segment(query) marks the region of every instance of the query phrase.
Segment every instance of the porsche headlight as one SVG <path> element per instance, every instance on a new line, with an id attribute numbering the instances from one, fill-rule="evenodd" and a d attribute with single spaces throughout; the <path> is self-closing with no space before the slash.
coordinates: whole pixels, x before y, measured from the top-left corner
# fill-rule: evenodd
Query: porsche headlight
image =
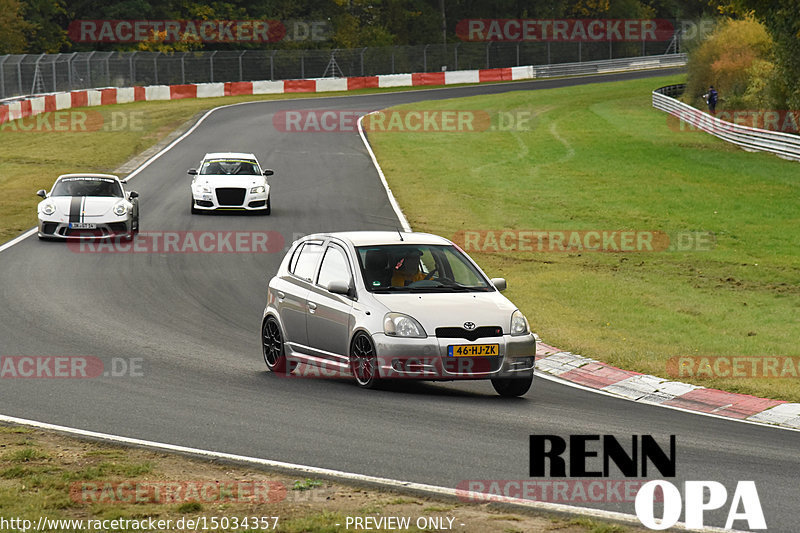
<path id="1" fill-rule="evenodd" d="M 252 194 L 263 193 L 265 192 L 265 187 L 263 186 L 255 186 L 250 189 L 250 193 Z"/>
<path id="2" fill-rule="evenodd" d="M 518 310 L 517 310 L 512 313 L 511 320 L 511 329 L 510 327 L 511 335 L 515 336 L 528 334 L 530 330 L 528 322 L 524 315 Z"/>
<path id="3" fill-rule="evenodd" d="M 386 313 L 384 320 L 384 332 L 386 335 L 400 337 L 423 338 L 427 336 L 422 326 L 413 317 L 399 313 Z"/>
<path id="4" fill-rule="evenodd" d="M 54 204 L 49 202 L 45 203 L 42 207 L 42 213 L 46 215 L 52 215 L 55 211 L 56 209 Z"/>
<path id="5" fill-rule="evenodd" d="M 127 211 L 127 206 L 123 203 L 117 203 L 113 208 L 113 213 L 118 216 L 120 216 L 124 215 Z"/>

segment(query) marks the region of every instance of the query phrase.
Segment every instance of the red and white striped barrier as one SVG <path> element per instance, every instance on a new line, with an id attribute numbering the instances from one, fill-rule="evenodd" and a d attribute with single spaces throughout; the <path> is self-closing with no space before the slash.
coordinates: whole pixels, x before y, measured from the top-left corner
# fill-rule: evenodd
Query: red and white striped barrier
<path id="1" fill-rule="evenodd" d="M 40 114 L 74 108 L 147 101 L 171 100 L 189 98 L 205 98 L 238 95 L 335 92 L 374 88 L 406 87 L 434 85 L 472 84 L 477 83 L 531 79 L 536 76 L 532 66 L 443 72 L 382 75 L 360 77 L 265 81 L 205 83 L 82 90 L 31 97 L 0 105 L 0 124 L 7 122 Z"/>

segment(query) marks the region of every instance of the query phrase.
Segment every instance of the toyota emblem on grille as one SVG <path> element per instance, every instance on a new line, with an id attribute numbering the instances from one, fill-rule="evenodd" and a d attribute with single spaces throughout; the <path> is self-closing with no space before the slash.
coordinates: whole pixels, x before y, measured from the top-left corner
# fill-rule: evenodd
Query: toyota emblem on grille
<path id="1" fill-rule="evenodd" d="M 475 329 L 476 329 L 476 324 L 472 322 L 465 322 L 463 326 L 465 330 L 471 331 Z"/>

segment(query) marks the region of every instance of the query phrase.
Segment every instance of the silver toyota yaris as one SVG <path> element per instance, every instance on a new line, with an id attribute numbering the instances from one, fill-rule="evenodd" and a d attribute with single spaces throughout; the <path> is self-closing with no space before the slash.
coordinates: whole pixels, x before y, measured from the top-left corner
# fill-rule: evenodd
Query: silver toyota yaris
<path id="1" fill-rule="evenodd" d="M 269 370 L 287 375 L 301 365 L 324 369 L 327 375 L 352 375 L 360 387 L 373 388 L 383 379 L 451 380 L 490 379 L 496 391 L 502 396 L 521 396 L 530 389 L 534 370 L 535 340 L 524 315 L 501 293 L 507 285 L 503 278 L 489 279 L 463 251 L 445 238 L 423 233 L 377 232 L 347 232 L 309 235 L 294 243 L 270 283 L 262 324 L 263 355 Z"/>

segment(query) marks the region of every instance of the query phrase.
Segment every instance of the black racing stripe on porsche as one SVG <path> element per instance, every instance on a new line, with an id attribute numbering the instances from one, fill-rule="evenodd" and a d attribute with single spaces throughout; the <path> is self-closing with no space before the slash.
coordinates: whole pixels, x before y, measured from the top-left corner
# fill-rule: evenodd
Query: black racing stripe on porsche
<path id="1" fill-rule="evenodd" d="M 73 196 L 70 201 L 69 218 L 69 223 L 80 222 L 81 214 L 81 208 L 82 202 L 84 197 L 77 196 Z"/>

